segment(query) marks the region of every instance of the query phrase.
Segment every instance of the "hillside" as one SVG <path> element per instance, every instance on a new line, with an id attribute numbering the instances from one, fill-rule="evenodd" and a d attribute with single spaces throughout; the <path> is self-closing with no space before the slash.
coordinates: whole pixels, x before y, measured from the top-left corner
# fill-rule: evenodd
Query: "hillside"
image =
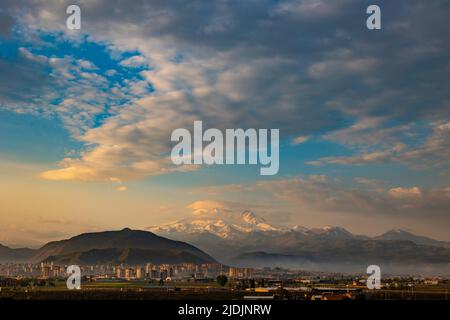
<path id="1" fill-rule="evenodd" d="M 59 261 L 89 261 L 92 263 L 100 263 L 100 261 L 152 261 L 156 259 L 163 262 L 170 262 L 176 260 L 182 262 L 215 262 L 215 259 L 193 246 L 184 242 L 171 240 L 146 231 L 134 230 L 126 228 L 119 231 L 110 231 L 82 234 L 66 240 L 51 242 L 45 245 L 41 248 L 31 257 L 30 261 L 36 263 L 46 260 Z M 124 256 L 125 249 L 130 251 Z"/>

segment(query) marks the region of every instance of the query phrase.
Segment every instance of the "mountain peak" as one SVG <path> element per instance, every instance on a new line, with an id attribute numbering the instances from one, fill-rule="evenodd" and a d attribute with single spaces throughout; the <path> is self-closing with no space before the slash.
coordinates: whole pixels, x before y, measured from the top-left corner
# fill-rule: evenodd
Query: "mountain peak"
<path id="1" fill-rule="evenodd" d="M 410 234 L 412 233 L 404 229 L 392 229 L 388 231 L 384 234 L 393 233 L 399 234 L 404 233 Z"/>
<path id="2" fill-rule="evenodd" d="M 261 222 L 265 222 L 264 219 L 257 217 L 253 212 L 249 210 L 245 210 L 241 215 L 242 219 L 247 223 L 251 224 L 256 225 Z"/>
<path id="3" fill-rule="evenodd" d="M 448 248 L 450 247 L 450 243 L 448 242 L 440 241 L 427 237 L 415 234 L 411 232 L 404 229 L 393 229 L 386 232 L 381 235 L 373 238 L 379 240 L 390 240 L 390 241 L 394 240 L 411 241 L 417 244 L 422 245 L 440 246 Z"/>
<path id="4" fill-rule="evenodd" d="M 304 233 L 308 231 L 308 228 L 304 227 L 305 226 L 299 225 L 298 224 L 293 226 L 289 229 L 292 231 L 298 232 L 300 233 Z"/>
<path id="5" fill-rule="evenodd" d="M 416 235 L 409 231 L 405 229 L 397 228 L 386 231 L 386 232 L 379 237 L 393 237 L 410 236 L 416 236 Z"/>
<path id="6" fill-rule="evenodd" d="M 256 217 L 254 213 L 250 210 L 244 210 L 241 215 L 242 216 L 247 216 Z"/>
<path id="7" fill-rule="evenodd" d="M 239 239 L 253 232 L 277 231 L 281 231 L 281 228 L 276 227 L 267 223 L 264 219 L 258 216 L 250 210 L 246 210 L 239 212 L 229 210 L 225 211 L 217 212 L 214 215 L 210 214 L 198 214 L 193 217 L 160 226 L 151 226 L 146 229 L 156 233 L 171 236 L 178 233 L 187 234 L 198 234 L 209 233 L 223 239 Z"/>

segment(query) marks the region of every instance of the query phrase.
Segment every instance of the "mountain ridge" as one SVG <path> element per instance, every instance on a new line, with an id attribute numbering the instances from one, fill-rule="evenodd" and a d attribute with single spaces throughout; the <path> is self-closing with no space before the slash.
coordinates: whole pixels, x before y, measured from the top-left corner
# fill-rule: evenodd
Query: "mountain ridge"
<path id="1" fill-rule="evenodd" d="M 307 228 L 303 226 L 280 227 L 270 223 L 249 210 L 234 214 L 228 211 L 223 213 L 216 210 L 207 214 L 197 213 L 193 217 L 162 225 L 149 227 L 152 232 L 127 228 L 121 230 L 85 233 L 66 239 L 50 242 L 38 249 L 13 249 L 0 245 L 0 261 L 31 262 L 52 261 L 58 263 L 142 263 L 150 261 L 165 261 L 169 263 L 189 262 L 198 263 L 217 262 L 214 258 L 219 258 L 222 263 L 243 266 L 279 266 L 326 269 L 333 265 L 345 270 L 358 269 L 362 263 L 374 262 L 398 266 L 402 263 L 412 270 L 448 270 L 450 266 L 450 243 L 414 234 L 402 229 L 393 229 L 375 237 L 356 235 L 341 227 L 327 226 L 320 228 Z"/>
<path id="2" fill-rule="evenodd" d="M 175 260 L 181 262 L 183 257 L 188 262 L 215 263 L 217 262 L 214 258 L 196 247 L 185 242 L 168 239 L 143 230 L 132 230 L 128 228 L 121 229 L 123 230 L 83 233 L 70 238 L 57 241 L 50 242 L 35 250 L 31 249 L 11 249 L 0 245 L 0 261 L 7 262 L 22 262 L 37 263 L 48 260 L 51 256 L 51 261 L 76 261 L 76 255 L 81 256 L 81 262 L 88 252 L 99 252 L 99 260 L 104 259 L 104 255 L 108 249 L 110 254 L 114 252 L 120 256 L 126 248 L 134 254 L 140 252 L 143 259 L 147 259 L 170 262 Z M 119 261 L 119 257 L 110 257 L 110 261 Z M 90 261 L 94 262 L 96 257 L 89 256 Z M 132 261 L 140 260 L 133 256 Z"/>
<path id="3" fill-rule="evenodd" d="M 450 243 L 412 234 L 406 231 L 390 230 L 377 237 L 354 234 L 342 227 L 328 226 L 321 228 L 307 228 L 303 226 L 281 227 L 272 224 L 245 210 L 242 214 L 237 213 L 233 216 L 228 211 L 222 216 L 215 211 L 204 216 L 197 214 L 190 218 L 159 226 L 147 228 L 154 232 L 175 239 L 182 239 L 197 246 L 203 250 L 221 257 L 222 261 L 227 264 L 251 267 L 260 266 L 268 267 L 279 266 L 302 268 L 319 268 L 325 270 L 333 266 L 343 271 L 348 270 L 361 270 L 362 264 L 370 262 L 387 265 L 393 270 L 398 271 L 403 269 L 412 271 L 417 270 L 423 271 L 433 270 L 450 273 Z M 271 228 L 256 228 L 257 220 L 267 224 Z M 265 252 L 265 255 L 257 255 L 251 259 L 253 252 Z"/>
<path id="4" fill-rule="evenodd" d="M 428 237 L 414 234 L 413 233 L 403 229 L 392 229 L 380 235 L 372 238 L 378 240 L 409 240 L 415 243 L 420 245 L 439 246 L 450 248 L 450 242 L 436 240 Z"/>
<path id="5" fill-rule="evenodd" d="M 285 226 L 279 226 L 269 223 L 265 219 L 258 216 L 253 212 L 249 210 L 245 210 L 240 214 L 229 220 L 219 215 L 214 216 L 208 215 L 202 216 L 196 215 L 192 218 L 188 218 L 160 225 L 149 226 L 145 229 L 155 233 L 168 236 L 178 233 L 190 234 L 209 233 L 223 239 L 238 239 L 246 234 L 252 234 L 260 232 L 286 233 L 293 232 L 297 232 L 300 234 L 318 237 L 333 238 L 351 238 L 381 240 L 410 240 L 418 244 L 450 247 L 450 242 L 436 240 L 425 236 L 417 235 L 403 229 L 392 229 L 387 231 L 380 235 L 371 237 L 364 235 L 354 234 L 342 227 L 328 225 L 321 228 L 307 228 L 301 225 Z M 235 218 L 240 217 L 240 219 Z"/>
<path id="6" fill-rule="evenodd" d="M 14 249 L 4 245 L 0 244 L 0 263 L 8 262 L 12 261 L 17 262 L 24 262 L 28 260 L 35 252 L 36 251 L 35 249 L 23 248 L 14 248 Z"/>

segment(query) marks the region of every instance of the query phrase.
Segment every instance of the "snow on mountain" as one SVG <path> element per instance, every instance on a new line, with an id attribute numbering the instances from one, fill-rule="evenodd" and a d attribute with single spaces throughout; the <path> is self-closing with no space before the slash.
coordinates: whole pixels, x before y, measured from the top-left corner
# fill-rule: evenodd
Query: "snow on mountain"
<path id="1" fill-rule="evenodd" d="M 350 239 L 355 237 L 355 235 L 354 235 L 345 229 L 340 227 L 326 226 L 322 228 L 315 228 L 307 230 L 306 232 L 312 235 L 320 236 L 324 236 L 330 239 Z"/>
<path id="2" fill-rule="evenodd" d="M 258 216 L 253 212 L 249 210 L 245 210 L 241 213 L 223 208 L 212 207 L 207 210 L 195 210 L 192 217 L 185 219 L 162 225 L 149 227 L 146 229 L 160 235 L 172 237 L 178 239 L 183 239 L 187 236 L 206 234 L 212 235 L 225 240 L 235 240 L 248 239 L 247 236 L 252 233 L 267 234 L 286 234 L 290 232 L 294 232 L 303 237 L 312 237 L 324 239 L 351 239 L 357 237 L 343 228 L 328 226 L 321 228 L 314 228 L 310 229 L 297 225 L 289 227 L 283 227 L 274 225 L 269 223 L 263 218 Z"/>
<path id="3" fill-rule="evenodd" d="M 246 222 L 250 224 L 256 225 L 260 223 L 265 223 L 265 221 L 263 218 L 259 218 L 252 212 L 248 210 L 245 210 L 241 215 L 242 219 Z"/>
<path id="4" fill-rule="evenodd" d="M 146 229 L 159 234 L 169 235 L 177 233 L 191 234 L 207 232 L 224 239 L 234 239 L 242 237 L 253 232 L 280 232 L 285 230 L 284 228 L 272 225 L 266 222 L 263 218 L 256 216 L 253 212 L 246 210 L 241 213 L 222 212 L 218 209 L 201 214 L 197 213 L 193 217 L 158 226 L 151 226 Z"/>
<path id="5" fill-rule="evenodd" d="M 175 239 L 187 240 L 202 243 L 220 240 L 231 240 L 226 243 L 264 243 L 270 244 L 277 243 L 296 243 L 301 240 L 306 241 L 309 239 L 333 240 L 340 239 L 362 239 L 363 236 L 354 235 L 343 228 L 328 226 L 321 228 L 313 228 L 309 229 L 305 227 L 297 225 L 286 227 L 275 225 L 267 221 L 250 210 L 243 210 L 243 208 L 232 203 L 228 203 L 219 201 L 197 201 L 188 206 L 192 213 L 190 217 L 167 224 L 156 226 L 151 226 L 146 229 L 160 235 Z"/>
<path id="6" fill-rule="evenodd" d="M 450 248 L 450 243 L 416 235 L 401 229 L 397 229 L 391 230 L 382 235 L 373 238 L 363 235 L 355 235 L 341 227 L 331 226 L 327 226 L 320 228 L 308 228 L 298 225 L 287 227 L 276 226 L 267 222 L 264 218 L 258 216 L 253 212 L 249 210 L 245 210 L 241 213 L 227 209 L 215 207 L 211 210 L 202 211 L 196 210 L 191 218 L 185 219 L 162 225 L 149 227 L 146 229 L 157 234 L 183 240 L 200 239 L 208 241 L 214 239 L 230 240 L 234 244 L 254 242 L 263 243 L 263 239 L 269 243 L 275 243 L 275 239 L 280 243 L 286 244 L 290 241 L 302 241 L 325 240 L 333 241 L 338 240 L 402 240 L 412 241 L 417 244 L 443 247 Z M 202 234 L 202 238 L 191 238 Z"/>
<path id="7" fill-rule="evenodd" d="M 290 228 L 290 230 L 300 233 L 306 233 L 309 229 L 303 226 L 299 225 L 294 225 L 294 226 Z"/>
<path id="8" fill-rule="evenodd" d="M 269 224 L 262 218 L 258 217 L 252 212 L 248 210 L 246 210 L 241 214 L 242 220 L 251 225 L 255 226 L 256 229 L 262 231 L 280 231 L 281 229 L 282 228 L 276 227 L 275 227 Z"/>

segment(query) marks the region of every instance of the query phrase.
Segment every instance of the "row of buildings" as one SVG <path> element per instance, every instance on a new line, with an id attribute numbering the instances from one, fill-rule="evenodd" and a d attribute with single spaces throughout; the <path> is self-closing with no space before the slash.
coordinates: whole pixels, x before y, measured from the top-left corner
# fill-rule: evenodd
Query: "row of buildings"
<path id="1" fill-rule="evenodd" d="M 213 264 L 193 265 L 189 264 L 173 265 L 168 264 L 158 265 L 147 264 L 145 267 L 139 266 L 132 267 L 128 266 L 127 267 L 119 266 L 115 268 L 115 277 L 121 279 L 162 279 L 164 280 L 176 278 L 192 278 L 199 279 L 214 278 L 220 275 L 227 275 L 231 278 L 251 278 L 253 275 L 253 269 L 248 268 L 225 267 L 220 264 Z"/>
<path id="2" fill-rule="evenodd" d="M 147 263 L 147 264 L 134 266 L 122 264 L 120 265 L 98 265 L 80 266 L 82 276 L 97 278 L 111 278 L 131 280 L 158 279 L 164 280 L 169 279 L 191 278 L 198 279 L 214 279 L 219 275 L 225 275 L 232 279 L 235 278 L 250 278 L 255 274 L 252 268 L 242 268 L 230 267 L 219 264 L 193 264 L 189 263 L 179 264 L 157 264 Z M 42 262 L 39 264 L 14 264 L 0 265 L 0 276 L 15 277 L 23 277 L 47 279 L 52 278 L 65 278 L 67 275 L 67 266 L 56 265 L 52 262 L 46 263 Z"/>
<path id="3" fill-rule="evenodd" d="M 189 263 L 179 264 L 158 264 L 146 263 L 148 264 L 132 266 L 123 264 L 119 265 L 100 265 L 80 266 L 81 274 L 95 279 L 99 278 L 112 279 L 138 280 L 153 279 L 165 280 L 176 279 L 185 279 L 189 278 L 196 279 L 214 279 L 219 275 L 226 275 L 230 278 L 250 278 L 253 274 L 253 270 L 249 268 L 238 268 L 225 266 L 221 264 L 193 264 Z M 43 262 L 38 265 L 26 264 L 11 264 L 0 267 L 0 275 L 13 277 L 15 276 L 39 278 L 43 279 L 56 278 L 65 278 L 67 266 L 63 266 L 57 265 L 52 262 L 46 263 Z"/>

